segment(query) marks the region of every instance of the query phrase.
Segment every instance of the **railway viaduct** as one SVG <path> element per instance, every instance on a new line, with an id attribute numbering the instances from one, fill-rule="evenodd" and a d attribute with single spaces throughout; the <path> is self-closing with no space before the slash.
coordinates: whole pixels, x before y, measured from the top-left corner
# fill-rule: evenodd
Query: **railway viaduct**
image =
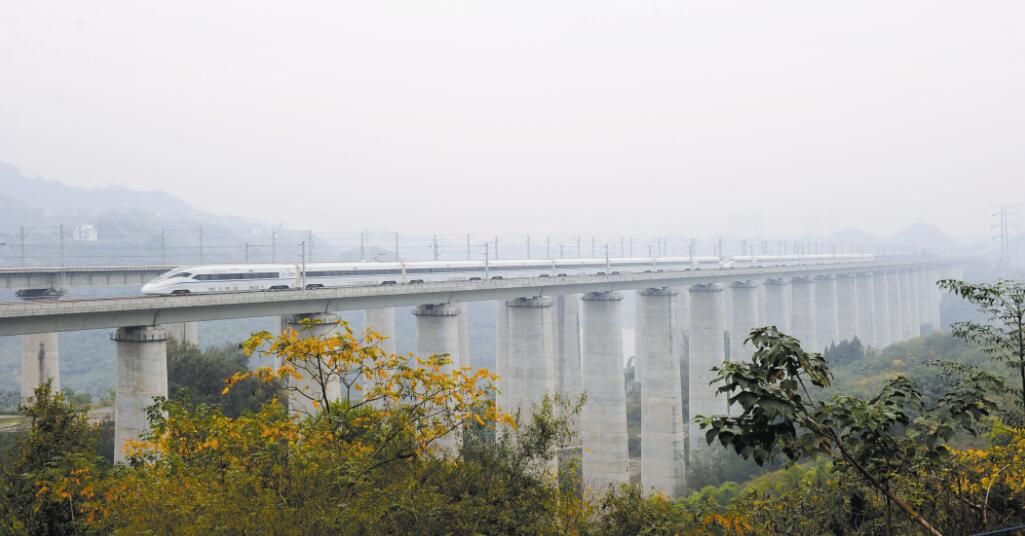
<path id="1" fill-rule="evenodd" d="M 641 485 L 675 495 L 685 490 L 685 464 L 709 449 L 692 420 L 694 415 L 728 414 L 728 406 L 709 384 L 713 368 L 725 359 L 750 360 L 752 349 L 741 344 L 751 328 L 772 324 L 800 339 L 806 349 L 820 350 L 831 343 L 857 337 L 867 345 L 880 347 L 940 328 L 938 279 L 961 277 L 963 268 L 959 260 L 907 259 L 851 264 L 512 278 L 501 280 L 431 282 L 416 284 L 161 297 L 72 300 L 30 300 L 0 304 L 0 336 L 23 335 L 22 392 L 29 392 L 47 377 L 59 383 L 57 332 L 113 328 L 116 352 L 115 458 L 123 460 L 122 445 L 146 430 L 145 409 L 156 396 L 167 396 L 166 342 L 170 336 L 194 340 L 197 321 L 281 315 L 283 325 L 295 325 L 302 317 L 332 322 L 337 311 L 365 310 L 367 326 L 387 336 L 384 350 L 394 352 L 395 306 L 415 306 L 418 354 L 449 353 L 455 364 L 470 364 L 465 302 L 497 300 L 505 304 L 497 309 L 496 352 L 500 391 L 496 400 L 501 410 L 526 412 L 547 393 L 557 391 L 571 396 L 588 393 L 580 424 L 585 484 L 595 489 L 629 480 L 625 390 L 623 378 L 622 309 L 623 292 L 637 292 L 636 369 L 642 395 Z M 0 288 L 140 284 L 171 268 L 165 265 L 73 268 L 27 268 L 0 270 Z M 688 384 L 690 415 L 683 414 L 681 380 Z"/>

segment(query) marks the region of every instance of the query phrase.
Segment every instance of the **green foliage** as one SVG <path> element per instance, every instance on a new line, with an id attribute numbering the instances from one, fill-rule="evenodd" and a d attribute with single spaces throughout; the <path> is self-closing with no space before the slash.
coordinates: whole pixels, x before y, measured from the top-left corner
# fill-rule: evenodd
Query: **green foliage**
<path id="1" fill-rule="evenodd" d="M 964 321 L 954 322 L 951 327 L 954 336 L 973 342 L 993 360 L 1006 366 L 1016 374 L 1018 410 L 1013 417 L 1017 423 L 1025 422 L 1025 284 L 1008 280 L 1000 280 L 995 283 L 971 284 L 956 280 L 943 280 L 938 283 L 940 287 L 951 292 L 976 306 L 980 313 L 987 317 L 985 322 Z"/>
<path id="2" fill-rule="evenodd" d="M 21 400 L 20 393 L 14 390 L 5 390 L 0 392 L 0 414 L 7 414 L 16 413 Z"/>
<path id="3" fill-rule="evenodd" d="M 865 356 L 865 349 L 860 340 L 855 336 L 851 341 L 841 341 L 839 344 L 831 342 L 829 347 L 822 353 L 827 362 L 834 366 L 840 364 L 863 360 Z"/>
<path id="4" fill-rule="evenodd" d="M 196 403 L 218 406 L 225 415 L 235 417 L 240 415 L 245 411 L 254 411 L 274 397 L 278 389 L 276 383 L 263 383 L 255 379 L 247 379 L 240 382 L 226 395 L 222 394 L 225 386 L 225 380 L 240 372 L 247 370 L 248 360 L 237 346 L 228 345 L 207 350 L 200 350 L 197 346 L 172 340 L 168 344 L 168 391 L 173 398 L 184 397 Z"/>
<path id="5" fill-rule="evenodd" d="M 625 485 L 619 489 L 608 492 L 601 499 L 598 506 L 599 521 L 590 534 L 606 536 L 661 535 L 686 534 L 693 531 L 696 523 L 694 517 L 664 496 L 646 497 L 638 485 Z"/>
<path id="6" fill-rule="evenodd" d="M 64 398 L 69 402 L 79 408 L 88 408 L 92 402 L 92 396 L 87 393 L 77 393 L 72 389 L 66 386 L 62 391 Z"/>
<path id="7" fill-rule="evenodd" d="M 717 373 L 718 392 L 728 395 L 729 404 L 740 404 L 742 414 L 735 417 L 698 417 L 709 444 L 715 441 L 763 465 L 774 453 L 781 453 L 791 460 L 823 455 L 834 461 L 837 471 L 860 480 L 895 503 L 922 527 L 933 534 L 937 532 L 907 500 L 893 493 L 891 481 L 912 470 L 937 465 L 948 452 L 947 444 L 959 429 L 975 434 L 977 421 L 991 412 L 996 404 L 986 396 L 992 386 L 987 376 L 969 376 L 931 405 L 924 405 L 921 394 L 909 379 L 900 375 L 887 382 L 877 395 L 868 400 L 846 395 L 835 395 L 827 401 L 815 400 L 808 386 L 827 387 L 832 377 L 822 355 L 804 352 L 797 340 L 770 327 L 753 330 L 748 340 L 756 347 L 752 363 L 724 363 Z"/>
<path id="8" fill-rule="evenodd" d="M 3 499 L 0 505 L 0 526 L 5 534 L 83 534 L 84 528 L 79 497 L 61 490 L 59 484 L 69 476 L 92 467 L 99 461 L 95 454 L 97 429 L 85 419 L 85 414 L 61 393 L 53 393 L 49 381 L 36 389 L 33 396 L 19 409 L 30 421 L 29 431 L 18 438 L 12 450 L 5 456 L 0 474 L 0 495 Z"/>

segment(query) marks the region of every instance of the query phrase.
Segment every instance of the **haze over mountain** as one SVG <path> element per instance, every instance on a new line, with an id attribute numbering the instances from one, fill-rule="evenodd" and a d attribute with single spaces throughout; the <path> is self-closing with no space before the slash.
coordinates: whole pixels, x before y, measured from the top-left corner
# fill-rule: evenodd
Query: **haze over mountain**
<path id="1" fill-rule="evenodd" d="M 269 229 L 271 225 L 257 221 L 256 214 L 241 216 L 221 215 L 198 209 L 175 195 L 159 190 L 136 190 L 123 185 L 113 185 L 95 188 L 81 188 L 48 178 L 27 176 L 11 163 L 0 162 L 0 182 L 5 186 L 0 192 L 0 226 L 8 235 L 18 226 L 92 223 L 98 227 L 102 237 L 151 236 L 162 228 L 188 228 L 202 225 L 215 238 L 237 240 L 259 229 Z M 929 248 L 951 248 L 963 243 L 948 236 L 931 223 L 915 223 L 893 234 L 878 235 L 855 229 L 846 229 L 826 235 L 810 234 L 799 237 L 775 237 L 788 240 L 820 241 L 838 245 L 863 246 L 907 246 Z M 721 234 L 734 239 L 760 236 L 749 228 Z M 672 229 L 688 233 L 687 222 L 673 222 Z M 482 232 L 490 231 L 485 224 L 478 225 Z M 356 231 L 336 228 L 330 231 Z"/>
<path id="2" fill-rule="evenodd" d="M 178 1 L 156 4 L 112 0 L 99 10 L 84 2 L 9 2 L 0 25 L 0 103 L 0 157 L 27 170 L 84 187 L 124 182 L 138 188 L 166 190 L 206 211 L 262 216 L 298 228 L 365 227 L 412 232 L 465 233 L 480 228 L 503 234 L 618 234 L 654 236 L 680 226 L 700 236 L 741 228 L 771 236 L 822 233 L 852 227 L 885 236 L 918 221 L 932 222 L 948 235 L 988 234 L 993 203 L 1025 203 L 1021 158 L 1025 105 L 1022 95 L 1025 3 L 1002 0 L 981 6 L 927 0 L 839 2 L 598 2 L 586 1 L 497 3 L 460 0 L 434 5 L 422 1 L 314 3 L 307 12 L 279 2 L 252 9 L 251 3 Z"/>
<path id="3" fill-rule="evenodd" d="M 130 220 L 136 224 L 178 226 L 203 224 L 220 226 L 242 232 L 255 225 L 239 217 L 223 216 L 200 210 L 177 197 L 164 191 L 131 189 L 121 184 L 95 188 L 82 188 L 68 185 L 58 180 L 26 176 L 14 165 L 0 161 L 0 217 L 0 226 L 76 224 L 101 222 L 116 219 Z"/>

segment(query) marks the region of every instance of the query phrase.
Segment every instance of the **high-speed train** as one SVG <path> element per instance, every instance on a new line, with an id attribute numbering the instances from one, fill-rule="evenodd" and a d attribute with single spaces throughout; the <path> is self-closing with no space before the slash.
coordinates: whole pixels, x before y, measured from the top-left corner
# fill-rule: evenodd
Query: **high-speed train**
<path id="1" fill-rule="evenodd" d="M 142 293 L 150 295 L 181 295 L 222 292 L 262 291 L 374 285 L 413 284 L 434 281 L 497 279 L 519 277 L 551 277 L 574 275 L 632 272 L 649 272 L 673 270 L 712 270 L 740 268 L 832 264 L 867 263 L 875 259 L 869 254 L 844 255 L 805 255 L 714 257 L 676 257 L 642 258 L 527 260 L 467 261 L 363 262 L 337 263 L 313 263 L 303 266 L 296 264 L 254 264 L 183 266 L 163 274 L 142 287 Z"/>

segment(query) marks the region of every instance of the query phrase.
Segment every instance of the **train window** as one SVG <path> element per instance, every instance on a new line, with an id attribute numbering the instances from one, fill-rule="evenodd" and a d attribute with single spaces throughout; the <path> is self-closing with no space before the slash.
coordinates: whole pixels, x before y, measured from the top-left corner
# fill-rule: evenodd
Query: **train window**
<path id="1" fill-rule="evenodd" d="M 196 275 L 194 279 L 212 281 L 250 279 L 274 279 L 279 278 L 279 273 L 265 272 L 263 273 L 246 273 L 224 274 L 202 274 Z"/>
<path id="2" fill-rule="evenodd" d="M 171 278 L 188 277 L 189 277 L 193 274 L 186 272 L 182 272 L 169 276 L 169 280 Z"/>

